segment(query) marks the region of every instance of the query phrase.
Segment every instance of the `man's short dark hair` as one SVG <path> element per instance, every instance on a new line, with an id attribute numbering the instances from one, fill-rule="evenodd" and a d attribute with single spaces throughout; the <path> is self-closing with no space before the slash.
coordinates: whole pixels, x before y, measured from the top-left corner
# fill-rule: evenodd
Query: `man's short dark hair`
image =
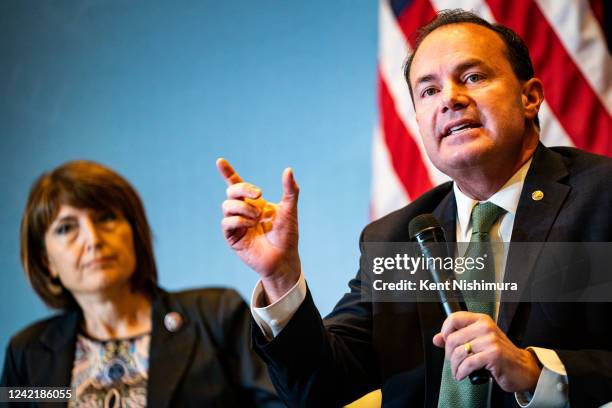
<path id="1" fill-rule="evenodd" d="M 514 31 L 507 27 L 500 24 L 492 24 L 474 13 L 460 9 L 440 10 L 434 19 L 420 28 L 417 32 L 416 44 L 413 52 L 409 55 L 404 67 L 404 76 L 409 88 L 411 97 L 414 103 L 413 91 L 409 77 L 410 71 L 414 56 L 423 40 L 436 29 L 450 24 L 467 23 L 476 24 L 487 28 L 497 33 L 506 46 L 506 55 L 511 66 L 517 78 L 522 81 L 526 81 L 534 77 L 534 71 L 528 48 L 524 42 Z M 537 114 L 533 122 L 539 127 L 539 120 Z"/>

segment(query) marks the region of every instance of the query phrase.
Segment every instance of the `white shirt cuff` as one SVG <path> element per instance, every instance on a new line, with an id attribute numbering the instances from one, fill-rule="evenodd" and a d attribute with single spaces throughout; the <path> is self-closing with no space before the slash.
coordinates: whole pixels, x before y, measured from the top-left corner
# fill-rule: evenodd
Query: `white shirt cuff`
<path id="1" fill-rule="evenodd" d="M 522 407 L 528 407 L 533 408 L 537 407 L 554 408 L 569 407 L 568 392 L 568 379 L 566 370 L 563 364 L 554 350 L 536 347 L 528 347 L 527 349 L 533 352 L 543 366 L 536 388 L 533 394 L 528 392 L 521 392 L 515 393 L 515 397 L 518 404 Z"/>
<path id="2" fill-rule="evenodd" d="M 261 301 L 264 291 L 261 279 L 256 285 L 253 291 L 251 299 L 251 312 L 255 321 L 260 328 L 267 339 L 270 340 L 277 336 L 288 323 L 304 300 L 307 293 L 307 287 L 303 273 L 301 273 L 297 283 L 291 289 L 275 302 L 265 307 L 259 307 L 263 302 Z"/>

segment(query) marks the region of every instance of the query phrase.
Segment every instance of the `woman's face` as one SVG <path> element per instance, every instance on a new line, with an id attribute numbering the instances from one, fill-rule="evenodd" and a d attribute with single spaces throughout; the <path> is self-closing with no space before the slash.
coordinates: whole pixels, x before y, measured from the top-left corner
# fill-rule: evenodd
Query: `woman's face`
<path id="1" fill-rule="evenodd" d="M 59 212 L 45 234 L 45 243 L 47 255 L 47 265 L 52 277 L 59 277 L 64 287 L 77 298 L 81 294 L 101 294 L 127 286 L 136 266 L 132 229 L 129 223 L 122 215 L 109 211 L 99 211 L 77 208 L 67 205 L 61 205 Z"/>

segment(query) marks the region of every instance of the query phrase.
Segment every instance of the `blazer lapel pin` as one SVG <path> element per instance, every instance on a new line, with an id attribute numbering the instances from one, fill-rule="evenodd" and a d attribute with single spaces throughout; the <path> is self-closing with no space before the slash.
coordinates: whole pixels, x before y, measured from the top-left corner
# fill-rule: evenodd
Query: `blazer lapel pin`
<path id="1" fill-rule="evenodd" d="M 164 320 L 164 325 L 168 331 L 174 333 L 178 331 L 182 327 L 183 323 L 183 319 L 181 315 L 177 312 L 170 312 L 165 315 Z"/>

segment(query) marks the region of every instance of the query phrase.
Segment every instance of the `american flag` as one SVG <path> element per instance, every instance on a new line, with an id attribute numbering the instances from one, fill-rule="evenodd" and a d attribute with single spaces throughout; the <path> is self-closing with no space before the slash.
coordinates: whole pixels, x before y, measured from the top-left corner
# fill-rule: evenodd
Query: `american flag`
<path id="1" fill-rule="evenodd" d="M 407 55 L 415 47 L 415 30 L 434 18 L 436 10 L 461 8 L 475 12 L 489 21 L 504 24 L 518 33 L 528 45 L 536 74 L 544 83 L 545 100 L 540 111 L 541 139 L 544 144 L 573 146 L 612 157 L 612 84 L 612 63 L 606 39 L 604 19 L 604 0 L 411 0 L 379 0 L 379 55 L 377 76 L 379 121 L 374 133 L 373 150 L 373 176 L 371 217 L 375 219 L 403 206 L 434 186 L 448 180 L 428 159 L 422 146 L 408 89 L 403 77 L 402 68 Z"/>

